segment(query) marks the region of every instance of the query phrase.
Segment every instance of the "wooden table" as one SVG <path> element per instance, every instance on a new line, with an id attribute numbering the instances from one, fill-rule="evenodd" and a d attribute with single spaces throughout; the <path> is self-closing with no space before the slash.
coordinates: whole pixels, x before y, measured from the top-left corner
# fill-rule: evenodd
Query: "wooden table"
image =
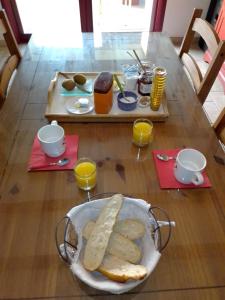
<path id="1" fill-rule="evenodd" d="M 127 50 L 136 49 L 141 57 L 151 58 L 155 64 L 164 66 L 168 72 L 168 76 L 166 92 L 170 116 L 165 123 L 154 123 L 154 141 L 150 147 L 141 152 L 141 160 L 136 161 L 137 149 L 131 142 L 132 132 L 132 123 L 86 123 L 62 124 L 67 134 L 78 134 L 80 138 L 79 149 L 79 156 L 89 156 L 98 163 L 98 185 L 91 193 L 119 192 L 144 199 L 153 205 L 162 206 L 176 223 L 169 245 L 165 250 L 155 270 L 145 282 L 120 299 L 224 299 L 225 291 L 225 176 L 224 167 L 215 162 L 213 155 L 218 147 L 218 142 L 184 73 L 180 62 L 169 39 L 159 33 L 145 33 L 102 34 L 102 40 L 95 39 L 92 34 L 83 34 L 80 46 L 68 49 L 62 48 L 48 48 L 40 46 L 32 39 L 27 48 L 10 91 L 8 98 L 0 112 L 0 176 L 1 180 L 0 193 L 0 255 L 1 259 L 0 276 L 0 299 L 89 299 L 92 295 L 97 299 L 106 299 L 105 293 L 88 287 L 77 279 L 72 277 L 70 270 L 59 258 L 55 245 L 54 234 L 56 224 L 73 206 L 83 203 L 86 197 L 85 193 L 77 189 L 72 171 L 44 172 L 28 173 L 26 169 L 34 137 L 38 129 L 48 122 L 43 118 L 46 105 L 48 86 L 56 71 L 100 71 L 104 70 L 119 71 L 122 63 L 131 63 Z M 164 190 L 160 189 L 151 153 L 151 149 L 172 149 L 186 146 L 198 149 L 204 153 L 207 159 L 207 172 L 213 188 L 201 189 Z M 117 296 L 107 296 L 108 300 Z"/>

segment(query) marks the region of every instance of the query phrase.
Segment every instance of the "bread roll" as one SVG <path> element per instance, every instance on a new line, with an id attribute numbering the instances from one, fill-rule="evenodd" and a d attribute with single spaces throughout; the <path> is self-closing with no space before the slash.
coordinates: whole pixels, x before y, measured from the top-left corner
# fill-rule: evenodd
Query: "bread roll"
<path id="1" fill-rule="evenodd" d="M 115 256 L 109 255 L 105 255 L 101 265 L 97 270 L 110 279 L 114 281 L 121 282 L 125 282 L 130 279 L 135 280 L 140 280 L 144 278 L 147 274 L 147 269 L 142 265 L 135 265 L 121 259 Z"/>
<path id="2" fill-rule="evenodd" d="M 132 241 L 126 238 L 118 233 L 112 232 L 108 245 L 106 252 L 119 258 L 123 259 L 132 263 L 136 263 L 140 261 L 141 257 L 141 251 L 139 247 Z M 94 227 L 95 222 L 91 221 L 86 224 L 86 225 L 83 230 L 83 236 L 87 239 L 88 239 Z"/>
<path id="3" fill-rule="evenodd" d="M 145 233 L 145 227 L 143 223 L 140 220 L 136 219 L 123 219 L 125 220 L 117 221 L 114 226 L 113 231 L 118 233 L 122 235 L 130 240 L 134 240 L 142 237 Z M 87 235 L 88 237 L 90 235 L 90 231 L 92 230 L 95 223 L 95 221 L 89 221 L 84 228 L 83 236 L 87 239 Z"/>
<path id="4" fill-rule="evenodd" d="M 107 248 L 111 234 L 113 230 L 113 227 L 116 221 L 116 219 L 122 205 L 123 199 L 123 195 L 117 194 L 111 197 L 111 198 L 101 211 L 88 240 L 87 239 L 87 244 L 85 248 L 84 254 L 84 258 L 83 263 L 85 268 L 90 271 L 94 271 L 100 266 Z"/>
<path id="5" fill-rule="evenodd" d="M 142 237 L 145 233 L 145 226 L 140 220 L 136 219 L 126 219 L 116 222 L 115 227 L 114 225 L 113 231 L 119 233 L 125 237 L 131 240 L 134 240 Z"/>

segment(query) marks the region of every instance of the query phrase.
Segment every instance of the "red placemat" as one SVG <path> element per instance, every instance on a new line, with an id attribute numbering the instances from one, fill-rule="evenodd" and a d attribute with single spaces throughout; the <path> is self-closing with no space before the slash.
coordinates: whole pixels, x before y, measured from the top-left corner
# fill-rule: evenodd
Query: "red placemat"
<path id="1" fill-rule="evenodd" d="M 77 160 L 78 144 L 79 137 L 76 135 L 67 135 L 66 137 L 65 135 L 66 150 L 61 156 L 54 158 L 47 156 L 42 150 L 39 142 L 37 137 L 35 137 L 28 165 L 28 171 L 34 171 L 55 170 L 72 170 Z M 69 163 L 63 166 L 50 166 L 38 168 L 34 168 L 41 165 L 48 165 L 49 163 L 56 162 L 60 159 L 62 159 L 63 158 L 67 158 L 70 160 Z"/>
<path id="2" fill-rule="evenodd" d="M 207 175 L 205 171 L 203 172 L 204 182 L 203 184 L 197 186 L 191 183 L 192 184 L 183 184 L 177 181 L 174 175 L 173 171 L 175 160 L 163 161 L 159 160 L 156 155 L 161 153 L 166 154 L 169 156 L 176 157 L 176 156 L 181 149 L 173 149 L 169 150 L 153 150 L 152 152 L 155 164 L 158 177 L 160 186 L 163 189 L 176 189 L 180 188 L 181 189 L 196 188 L 200 188 L 211 187 L 211 184 Z"/>

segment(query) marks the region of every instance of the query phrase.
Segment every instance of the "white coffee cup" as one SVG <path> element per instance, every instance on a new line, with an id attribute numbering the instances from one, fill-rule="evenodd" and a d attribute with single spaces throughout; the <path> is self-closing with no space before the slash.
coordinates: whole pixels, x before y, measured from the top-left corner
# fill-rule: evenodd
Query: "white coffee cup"
<path id="1" fill-rule="evenodd" d="M 64 130 L 62 127 L 58 125 L 57 121 L 52 121 L 50 125 L 43 126 L 43 127 L 39 129 L 37 136 L 40 143 L 42 149 L 44 153 L 51 157 L 57 157 L 64 153 L 65 150 L 64 135 L 65 137 Z"/>
<path id="2" fill-rule="evenodd" d="M 206 165 L 206 159 L 204 155 L 200 152 L 198 150 L 192 149 L 184 149 L 180 151 L 179 152 L 176 158 L 176 161 L 174 169 L 174 173 L 176 180 L 184 184 L 188 184 L 192 183 L 196 185 L 200 185 L 204 182 L 204 178 L 201 172 L 205 169 Z"/>

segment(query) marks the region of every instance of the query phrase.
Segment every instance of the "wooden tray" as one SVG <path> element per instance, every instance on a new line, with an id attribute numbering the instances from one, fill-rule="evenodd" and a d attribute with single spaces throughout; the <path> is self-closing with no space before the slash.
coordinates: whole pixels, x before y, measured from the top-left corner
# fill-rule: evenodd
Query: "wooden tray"
<path id="1" fill-rule="evenodd" d="M 49 121 L 56 120 L 60 122 L 131 122 L 140 117 L 147 118 L 153 121 L 165 121 L 169 114 L 168 112 L 167 105 L 166 97 L 164 96 L 162 103 L 159 110 L 155 112 L 151 110 L 149 106 L 144 108 L 137 106 L 136 110 L 130 111 L 123 111 L 118 108 L 117 101 L 117 96 L 118 92 L 114 92 L 113 101 L 113 106 L 109 114 L 96 114 L 94 110 L 86 114 L 72 114 L 67 111 L 66 106 L 67 101 L 74 97 L 78 99 L 82 95 L 68 96 L 69 92 L 65 97 L 61 84 L 65 77 L 59 72 L 57 72 L 54 79 L 50 83 L 48 91 L 48 102 L 47 107 L 45 112 L 45 116 Z M 89 72 L 80 72 L 83 74 L 90 80 L 94 83 L 95 79 L 99 73 Z M 62 72 L 67 76 L 71 77 L 76 73 L 72 72 Z M 94 98 L 93 94 L 88 96 L 82 96 L 94 102 Z M 122 74 L 117 73 L 118 76 Z"/>

